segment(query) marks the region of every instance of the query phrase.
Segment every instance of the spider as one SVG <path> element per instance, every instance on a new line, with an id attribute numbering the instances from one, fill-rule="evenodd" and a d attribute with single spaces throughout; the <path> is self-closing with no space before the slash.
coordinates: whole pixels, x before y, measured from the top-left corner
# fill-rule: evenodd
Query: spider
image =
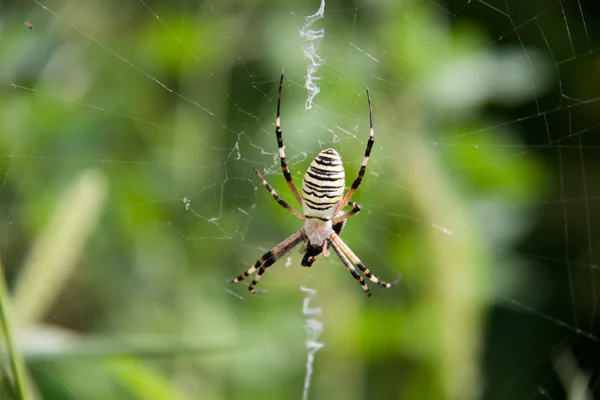
<path id="1" fill-rule="evenodd" d="M 372 295 L 362 276 L 358 273 L 354 266 L 358 267 L 366 277 L 379 286 L 389 288 L 398 282 L 400 277 L 395 282 L 389 283 L 381 280 L 370 271 L 339 236 L 348 218 L 361 210 L 361 205 L 350 199 L 361 183 L 364 175 L 374 141 L 374 134 L 371 99 L 369 90 L 367 89 L 370 125 L 369 136 L 363 161 L 357 177 L 344 196 L 345 180 L 345 173 L 340 155 L 333 149 L 329 148 L 320 152 L 311 163 L 304 177 L 302 185 L 302 197 L 298 192 L 287 166 L 283 143 L 280 116 L 281 95 L 284 76 L 282 72 L 280 79 L 277 103 L 276 134 L 282 171 L 290 190 L 302 208 L 302 214 L 283 200 L 254 166 L 253 170 L 274 199 L 289 212 L 304 222 L 304 226 L 260 257 L 253 266 L 230 282 L 240 282 L 257 271 L 256 275 L 248 288 L 250 292 L 257 293 L 255 288 L 268 267 L 273 264 L 300 243 L 304 242 L 300 252 L 304 254 L 301 265 L 310 268 L 320 253 L 329 258 L 329 246 L 333 249 L 348 271 L 359 282 L 367 297 Z M 342 212 L 343 207 L 353 207 L 348 212 Z"/>

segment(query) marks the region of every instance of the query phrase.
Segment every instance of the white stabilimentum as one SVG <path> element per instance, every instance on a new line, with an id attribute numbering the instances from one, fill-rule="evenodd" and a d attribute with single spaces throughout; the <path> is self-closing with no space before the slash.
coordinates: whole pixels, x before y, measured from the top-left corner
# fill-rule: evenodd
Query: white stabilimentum
<path id="1" fill-rule="evenodd" d="M 320 43 L 324 36 L 324 28 L 316 30 L 311 28 L 312 24 L 316 21 L 322 18 L 324 14 L 325 0 L 321 0 L 321 4 L 319 9 L 316 13 L 305 18 L 305 23 L 299 32 L 301 37 L 309 42 L 303 46 L 303 55 L 310 60 L 305 78 L 305 87 L 309 93 L 305 105 L 305 109 L 311 109 L 314 97 L 321 91 L 317 83 L 321 78 L 315 75 L 321 66 L 324 60 L 317 53 Z"/>
<path id="2" fill-rule="evenodd" d="M 323 331 L 323 324 L 314 317 L 316 316 L 320 316 L 322 311 L 320 307 L 312 308 L 310 306 L 310 302 L 316 293 L 315 289 L 308 288 L 301 286 L 302 292 L 306 293 L 303 303 L 303 313 L 306 317 L 305 327 L 307 335 L 306 343 L 305 343 L 307 350 L 307 357 L 306 370 L 303 393 L 303 400 L 307 400 L 308 398 L 313 370 L 313 366 L 315 353 L 325 345 L 317 341 L 318 338 Z"/>

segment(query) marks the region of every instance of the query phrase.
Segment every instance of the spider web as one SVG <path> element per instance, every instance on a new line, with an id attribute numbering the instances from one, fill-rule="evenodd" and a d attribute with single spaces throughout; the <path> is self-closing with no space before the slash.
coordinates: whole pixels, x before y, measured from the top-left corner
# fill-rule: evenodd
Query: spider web
<path id="1" fill-rule="evenodd" d="M 436 398 L 453 394 L 496 399 L 599 396 L 598 257 L 599 144 L 598 5 L 588 0 L 483 1 L 325 2 L 323 17 L 307 27 L 306 16 L 314 15 L 320 5 L 206 1 L 201 3 L 33 1 L 0 2 L 0 171 L 1 255 L 9 285 L 15 289 L 64 192 L 89 169 L 100 173 L 108 191 L 95 226 L 72 271 L 53 284 L 42 314 L 20 337 L 35 382 L 44 398 L 104 398 L 129 395 L 134 385 L 133 365 L 96 362 L 115 355 L 152 355 L 148 381 L 165 382 L 173 398 L 229 398 L 302 396 L 306 357 L 302 286 L 317 290 L 310 304 L 322 308 L 321 350 L 314 355 L 312 398 Z M 297 186 L 313 156 L 331 146 L 343 156 L 348 182 L 357 175 L 368 136 L 367 86 L 372 92 L 376 140 L 364 181 L 354 198 L 364 209 L 350 220 L 341 236 L 374 273 L 390 282 L 401 272 L 404 279 L 390 291 L 377 290 L 369 300 L 335 257 L 319 260 L 312 269 L 300 268 L 299 252 L 293 251 L 267 271 L 259 286 L 267 295 L 247 296 L 247 281 L 232 286 L 227 279 L 246 270 L 261 255 L 300 227 L 299 221 L 275 204 L 251 170 L 254 164 L 287 202 L 297 207 L 282 177 L 274 131 L 278 78 L 285 71 L 281 116 L 287 161 Z"/>

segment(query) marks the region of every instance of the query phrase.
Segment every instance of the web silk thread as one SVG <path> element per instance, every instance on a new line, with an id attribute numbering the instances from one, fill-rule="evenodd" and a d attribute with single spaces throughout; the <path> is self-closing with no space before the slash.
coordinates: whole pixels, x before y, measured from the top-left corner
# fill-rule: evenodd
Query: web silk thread
<path id="1" fill-rule="evenodd" d="M 316 293 L 315 289 L 308 288 L 301 286 L 300 288 L 307 296 L 304 298 L 302 311 L 306 318 L 305 326 L 307 337 L 306 343 L 307 353 L 306 371 L 302 400 L 308 400 L 314 361 L 315 353 L 325 345 L 317 341 L 318 338 L 323 331 L 323 324 L 314 317 L 321 315 L 322 311 L 321 307 L 311 308 L 310 303 Z"/>
<path id="2" fill-rule="evenodd" d="M 324 28 L 316 30 L 311 28 L 312 24 L 324 16 L 325 0 L 321 0 L 321 4 L 319 9 L 316 13 L 305 18 L 305 23 L 299 32 L 301 37 L 309 42 L 303 46 L 303 54 L 310 62 L 307 67 L 307 73 L 305 77 L 305 87 L 309 93 L 305 105 L 306 110 L 312 109 L 312 103 L 314 98 L 320 91 L 318 83 L 321 78 L 315 75 L 320 68 L 324 61 L 317 53 L 320 43 L 324 36 Z"/>

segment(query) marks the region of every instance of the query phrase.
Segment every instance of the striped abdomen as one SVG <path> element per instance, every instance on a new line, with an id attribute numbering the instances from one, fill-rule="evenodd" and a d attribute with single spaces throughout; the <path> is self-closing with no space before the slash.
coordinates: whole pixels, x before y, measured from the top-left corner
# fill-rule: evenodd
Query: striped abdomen
<path id="1" fill-rule="evenodd" d="M 323 220 L 328 220 L 332 218 L 336 208 L 343 196 L 345 185 L 345 173 L 340 155 L 333 149 L 326 149 L 319 153 L 316 158 L 312 161 L 305 175 L 302 186 L 303 212 L 306 217 L 311 218 L 317 218 Z"/>

